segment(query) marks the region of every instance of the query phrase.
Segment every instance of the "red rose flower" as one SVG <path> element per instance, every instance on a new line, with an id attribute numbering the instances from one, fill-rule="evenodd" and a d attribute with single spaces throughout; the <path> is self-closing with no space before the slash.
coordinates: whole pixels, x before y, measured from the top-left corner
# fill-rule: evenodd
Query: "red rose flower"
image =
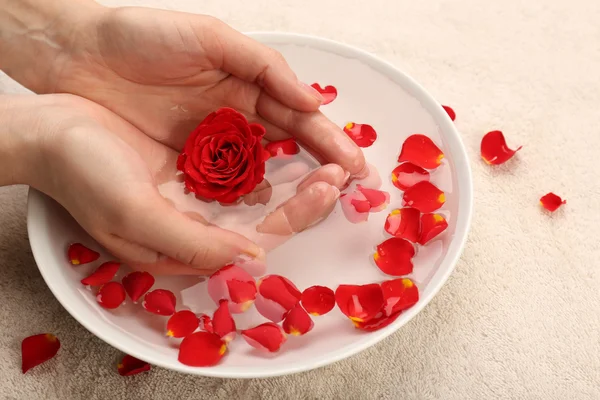
<path id="1" fill-rule="evenodd" d="M 223 203 L 232 203 L 242 196 L 252 192 L 258 183 L 263 180 L 265 172 L 265 161 L 269 157 L 261 145 L 261 141 L 265 133 L 264 127 L 255 123 L 249 123 L 243 115 L 230 108 L 222 108 L 207 116 L 189 136 L 182 152 L 177 159 L 177 169 L 183 172 L 185 185 L 188 190 L 203 198 L 213 199 Z"/>

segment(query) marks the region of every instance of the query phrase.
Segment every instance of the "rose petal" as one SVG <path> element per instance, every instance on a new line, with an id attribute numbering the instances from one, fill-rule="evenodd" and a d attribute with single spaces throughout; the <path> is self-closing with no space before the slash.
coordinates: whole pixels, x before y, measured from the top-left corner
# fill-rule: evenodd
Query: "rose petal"
<path id="1" fill-rule="evenodd" d="M 290 138 L 285 140 L 273 141 L 267 144 L 264 149 L 268 151 L 271 157 L 285 156 L 298 154 L 300 151 L 300 149 L 294 138 Z"/>
<path id="2" fill-rule="evenodd" d="M 417 183 L 430 180 L 430 175 L 428 171 L 411 163 L 407 162 L 401 164 L 395 168 L 392 172 L 392 182 L 398 189 L 402 190 L 406 190 L 411 187 Z"/>
<path id="3" fill-rule="evenodd" d="M 201 314 L 197 314 L 197 316 L 199 323 L 198 329 L 209 332 L 213 333 L 214 331 L 211 317 L 203 313 L 199 313 Z"/>
<path id="4" fill-rule="evenodd" d="M 481 156 L 486 163 L 490 165 L 497 165 L 502 164 L 509 160 L 518 151 L 523 147 L 521 145 L 515 150 L 508 148 L 504 135 L 501 131 L 492 131 L 483 136 L 481 143 Z"/>
<path id="5" fill-rule="evenodd" d="M 322 101 L 321 105 L 325 105 L 330 103 L 337 98 L 337 90 L 334 86 L 328 85 L 323 88 L 317 83 L 313 83 L 311 86 L 315 89 L 321 94 L 323 98 L 323 103 Z"/>
<path id="6" fill-rule="evenodd" d="M 150 292 L 145 295 L 142 305 L 146 310 L 152 313 L 163 316 L 170 316 L 175 313 L 176 301 L 176 297 L 171 291 L 163 289 L 157 289 Z"/>
<path id="7" fill-rule="evenodd" d="M 455 121 L 456 117 L 455 111 L 450 107 L 445 105 L 442 105 L 442 106 L 449 116 L 452 121 Z"/>
<path id="8" fill-rule="evenodd" d="M 227 350 L 227 345 L 218 335 L 208 332 L 199 331 L 185 337 L 181 342 L 179 350 L 178 361 L 185 365 L 199 367 L 204 367 L 216 365 L 221 359 Z"/>
<path id="9" fill-rule="evenodd" d="M 181 338 L 186 336 L 194 332 L 199 326 L 199 322 L 198 317 L 191 311 L 187 310 L 183 310 L 177 312 L 170 317 L 167 323 L 167 331 L 166 335 L 170 337 Z"/>
<path id="10" fill-rule="evenodd" d="M 255 304 L 257 310 L 260 314 L 274 322 L 278 322 L 282 320 L 289 311 L 300 301 L 301 293 L 294 284 L 282 276 L 276 275 L 267 275 L 259 280 L 257 284 L 258 294 Z"/>
<path id="11" fill-rule="evenodd" d="M 116 282 L 109 282 L 101 286 L 96 296 L 97 302 L 103 307 L 107 309 L 114 309 L 121 305 L 125 299 L 126 295 L 124 287 L 120 283 Z"/>
<path id="12" fill-rule="evenodd" d="M 401 312 L 397 312 L 397 313 L 387 316 L 382 313 L 382 314 L 374 318 L 364 322 L 353 321 L 356 328 L 367 332 L 371 332 L 376 331 L 385 327 L 389 325 L 393 322 L 400 316 Z"/>
<path id="13" fill-rule="evenodd" d="M 111 281 L 116 274 L 120 266 L 120 263 L 114 262 L 105 262 L 98 267 L 92 274 L 85 278 L 81 280 L 82 285 L 96 286 L 100 286 Z"/>
<path id="14" fill-rule="evenodd" d="M 438 214 L 433 214 L 423 214 L 421 217 L 421 231 L 418 243 L 424 245 L 441 233 L 448 227 L 448 223 L 442 215 Z"/>
<path id="15" fill-rule="evenodd" d="M 335 305 L 335 296 L 333 290 L 327 287 L 321 286 L 312 286 L 302 291 L 301 302 L 303 307 L 308 313 L 314 316 L 324 315 L 331 311 Z"/>
<path id="16" fill-rule="evenodd" d="M 551 212 L 553 212 L 557 210 L 561 205 L 566 204 L 566 200 L 562 200 L 559 196 L 551 192 L 547 194 L 540 198 L 540 204 L 546 209 Z"/>
<path id="17" fill-rule="evenodd" d="M 358 146 L 364 148 L 369 147 L 375 142 L 377 138 L 377 134 L 373 127 L 369 125 L 365 124 L 358 124 L 351 122 L 344 126 L 343 130 Z"/>
<path id="18" fill-rule="evenodd" d="M 258 349 L 270 352 L 274 352 L 278 351 L 287 338 L 281 327 L 276 324 L 271 322 L 267 322 L 252 328 L 244 330 L 241 333 L 246 342 L 252 346 Z"/>
<path id="19" fill-rule="evenodd" d="M 370 209 L 370 205 L 363 194 L 359 192 L 353 192 L 349 194 L 343 194 L 340 198 L 340 204 L 345 217 L 352 223 L 359 223 L 367 221 L 368 219 Z M 361 212 L 360 210 L 366 210 Z"/>
<path id="20" fill-rule="evenodd" d="M 363 187 L 362 185 L 358 184 L 356 187 L 359 192 L 363 195 L 370 205 L 370 212 L 377 212 L 381 211 L 386 208 L 390 201 L 390 196 L 388 192 Z"/>
<path id="21" fill-rule="evenodd" d="M 377 315 L 383 307 L 383 295 L 380 285 L 376 284 L 368 284 L 366 285 L 339 285 L 335 292 L 335 299 L 340 311 L 352 320 L 360 322 L 369 320 Z"/>
<path id="22" fill-rule="evenodd" d="M 130 376 L 151 370 L 151 366 L 146 362 L 129 355 L 125 355 L 122 360 L 117 366 L 118 371 L 119 375 L 124 376 Z"/>
<path id="23" fill-rule="evenodd" d="M 241 313 L 247 310 L 253 303 L 256 297 L 257 291 L 254 279 L 249 273 L 242 268 L 231 264 L 220 269 L 211 275 L 208 281 L 207 289 L 210 296 L 216 304 L 220 304 L 220 300 L 229 300 L 229 308 L 232 313 Z"/>
<path id="24" fill-rule="evenodd" d="M 398 162 L 404 162 L 406 161 L 423 168 L 428 169 L 435 169 L 440 165 L 444 155 L 440 148 L 436 146 L 430 138 L 421 134 L 415 134 L 408 137 L 403 144 L 398 160 Z"/>
<path id="25" fill-rule="evenodd" d="M 228 304 L 228 300 L 221 300 L 217 309 L 213 315 L 212 322 L 213 332 L 223 339 L 225 342 L 229 342 L 235 338 L 236 332 L 236 325 L 234 320 L 230 312 Z"/>
<path id="26" fill-rule="evenodd" d="M 405 204 L 424 213 L 430 213 L 440 208 L 446 202 L 445 194 L 434 185 L 432 183 L 424 181 L 416 184 L 404 192 L 403 199 Z"/>
<path id="27" fill-rule="evenodd" d="M 413 270 L 412 259 L 415 253 L 414 247 L 411 243 L 404 239 L 394 237 L 389 239 L 378 245 L 375 253 L 373 257 L 376 264 L 383 273 L 394 276 L 400 276 L 410 274 Z"/>
<path id="28" fill-rule="evenodd" d="M 86 264 L 97 260 L 101 255 L 97 252 L 88 248 L 80 243 L 74 243 L 69 246 L 67 253 L 69 261 L 73 265 L 77 265 Z"/>
<path id="29" fill-rule="evenodd" d="M 384 230 L 391 235 L 398 238 L 402 238 L 414 243 L 419 239 L 420 227 L 420 212 L 414 208 L 406 207 L 408 208 L 394 209 L 388 216 L 384 226 Z"/>
<path id="30" fill-rule="evenodd" d="M 299 303 L 295 307 L 290 310 L 283 322 L 282 326 L 285 332 L 292 335 L 296 336 L 300 336 L 305 334 L 309 332 L 314 327 L 314 323 L 308 314 Z"/>
<path id="31" fill-rule="evenodd" d="M 419 301 L 419 292 L 417 287 L 412 280 L 405 278 L 383 281 L 381 285 L 385 305 L 383 310 L 386 316 L 390 316 L 395 313 L 403 311 L 411 307 Z"/>
<path id="32" fill-rule="evenodd" d="M 154 285 L 155 279 L 150 273 L 143 271 L 134 271 L 123 277 L 122 282 L 125 290 L 133 302 L 135 303 Z"/>
<path id="33" fill-rule="evenodd" d="M 30 369 L 49 360 L 55 356 L 60 348 L 60 342 L 56 336 L 50 333 L 45 333 L 27 337 L 23 340 L 21 345 L 22 359 L 22 373 L 26 373 Z"/>

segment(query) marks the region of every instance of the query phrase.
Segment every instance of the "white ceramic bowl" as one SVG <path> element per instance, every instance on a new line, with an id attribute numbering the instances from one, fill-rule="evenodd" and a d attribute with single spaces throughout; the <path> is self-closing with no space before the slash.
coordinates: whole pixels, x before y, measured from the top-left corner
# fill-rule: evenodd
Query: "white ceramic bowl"
<path id="1" fill-rule="evenodd" d="M 315 318 L 315 328 L 307 336 L 290 338 L 278 354 L 265 356 L 248 346 L 241 338 L 232 342 L 227 356 L 218 366 L 210 368 L 192 368 L 177 362 L 177 343 L 164 335 L 165 318 L 146 313 L 139 305 L 128 304 L 113 312 L 99 308 L 92 291 L 82 287 L 79 281 L 100 263 L 74 267 L 67 262 L 65 252 L 68 243 L 79 241 L 97 249 L 98 245 L 76 224 L 66 211 L 46 196 L 34 190 L 29 193 L 28 216 L 28 232 L 35 260 L 48 286 L 69 313 L 90 331 L 111 345 L 151 364 L 187 373 L 217 377 L 240 378 L 279 376 L 317 368 L 353 355 L 373 345 L 398 330 L 425 307 L 446 281 L 458 260 L 466 239 L 472 215 L 472 178 L 465 150 L 453 123 L 437 101 L 413 80 L 389 64 L 361 50 L 325 39 L 299 35 L 275 33 L 257 33 L 250 36 L 281 51 L 302 81 L 336 86 L 339 93 L 335 102 L 322 107 L 324 113 L 342 127 L 348 122 L 368 123 L 377 130 L 379 137 L 375 144 L 365 150 L 367 160 L 375 165 L 383 176 L 383 189 L 393 194 L 389 209 L 401 205 L 401 193 L 391 185 L 389 175 L 396 164 L 397 155 L 404 139 L 412 133 L 425 133 L 440 145 L 446 155 L 445 161 L 432 175 L 432 181 L 447 193 L 447 201 L 441 211 L 448 218 L 449 226 L 445 233 L 419 251 L 415 259 L 415 271 L 411 277 L 416 281 L 421 293 L 421 300 L 389 326 L 372 333 L 359 332 L 337 309 L 325 316 Z M 387 278 L 369 261 L 374 247 L 384 239 L 383 226 L 387 212 L 372 214 L 367 224 L 351 225 L 338 208 L 326 221 L 295 237 L 268 255 L 269 272 L 289 277 L 301 290 L 316 283 L 335 288 L 339 283 L 362 284 L 382 281 Z M 179 307 L 186 306 L 197 312 L 212 312 L 215 307 L 206 294 L 203 285 L 195 277 L 158 278 L 155 286 L 170 289 L 177 294 Z M 237 320 L 242 329 L 261 320 L 252 310 Z M 104 254 L 102 260 L 108 260 L 110 255 Z"/>

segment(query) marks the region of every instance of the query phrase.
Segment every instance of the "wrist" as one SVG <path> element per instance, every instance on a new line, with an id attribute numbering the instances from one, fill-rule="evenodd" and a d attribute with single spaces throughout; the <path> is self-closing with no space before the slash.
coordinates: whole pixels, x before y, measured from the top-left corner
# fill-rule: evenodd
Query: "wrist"
<path id="1" fill-rule="evenodd" d="M 104 7 L 90 0 L 0 0 L 0 69 L 17 81 L 36 93 L 51 93 L 54 89 L 54 85 L 63 64 L 69 60 L 75 41 L 94 33 L 88 28 L 94 26 L 94 22 Z"/>

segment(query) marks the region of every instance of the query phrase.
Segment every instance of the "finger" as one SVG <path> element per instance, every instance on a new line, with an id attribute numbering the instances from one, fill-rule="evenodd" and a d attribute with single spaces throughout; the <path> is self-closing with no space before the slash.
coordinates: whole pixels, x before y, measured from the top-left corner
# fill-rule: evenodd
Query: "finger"
<path id="1" fill-rule="evenodd" d="M 300 82 L 283 57 L 280 53 L 246 36 L 219 20 L 202 17 L 193 20 L 192 25 L 198 39 L 202 45 L 214 68 L 219 68 L 245 81 L 254 82 L 265 89 L 268 93 L 287 106 L 300 111 L 316 111 L 324 99 L 317 91 L 308 85 Z"/>
<path id="2" fill-rule="evenodd" d="M 290 199 L 280 207 L 270 214 L 257 226 L 256 230 L 260 233 L 265 233 L 284 236 L 300 232 L 323 219 L 332 211 L 340 194 L 339 189 L 325 182 L 315 182 L 299 193 Z"/>
<path id="3" fill-rule="evenodd" d="M 361 150 L 342 130 L 320 112 L 305 113 L 290 109 L 269 95 L 263 94 L 259 97 L 256 105 L 258 113 L 264 118 L 275 125 L 288 132 L 309 147 L 317 151 L 329 162 L 339 165 L 353 176 L 362 178 L 365 173 L 366 161 Z"/>
<path id="4" fill-rule="evenodd" d="M 306 177 L 297 187 L 297 192 L 300 192 L 306 189 L 315 182 L 325 182 L 340 189 L 345 185 L 348 180 L 350 175 L 339 166 L 335 164 L 329 164 L 319 168 Z"/>

